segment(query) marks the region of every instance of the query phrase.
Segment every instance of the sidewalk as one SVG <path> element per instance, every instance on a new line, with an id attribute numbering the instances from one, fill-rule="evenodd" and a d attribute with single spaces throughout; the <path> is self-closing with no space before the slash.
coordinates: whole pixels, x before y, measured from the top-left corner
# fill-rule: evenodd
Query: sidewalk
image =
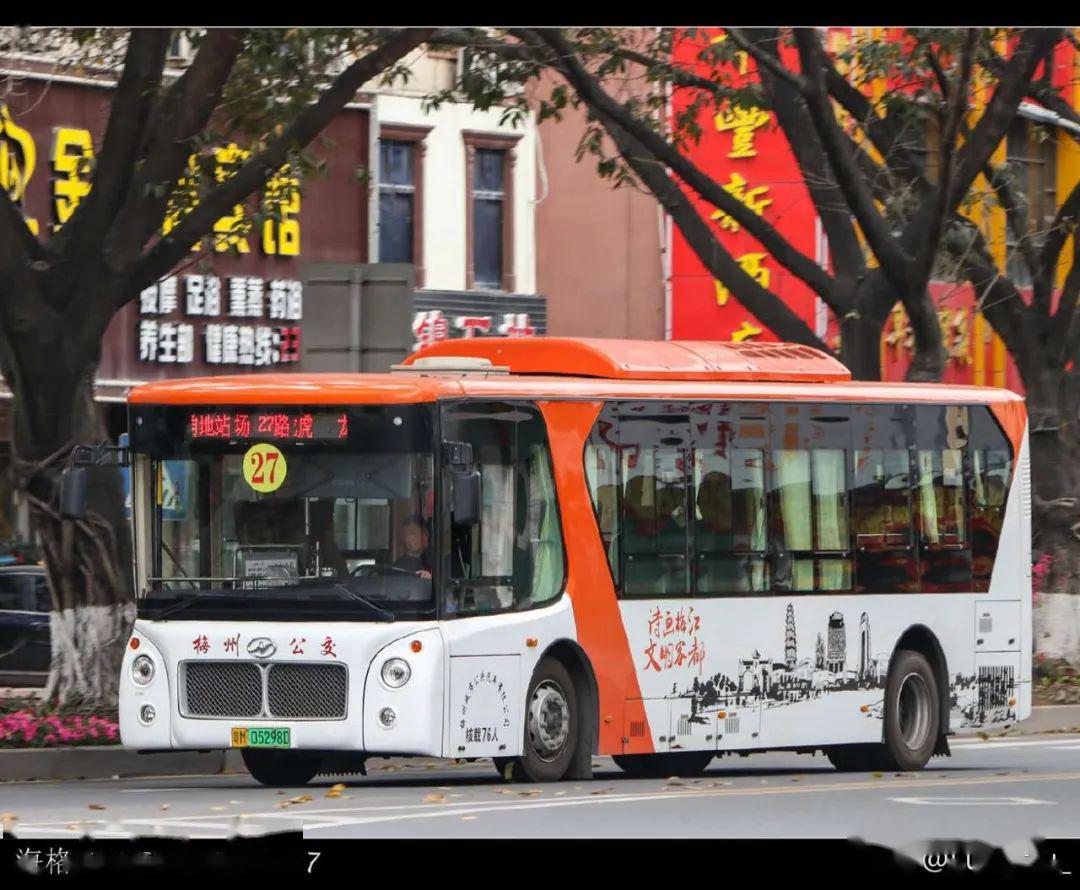
<path id="1" fill-rule="evenodd" d="M 4 781 L 53 780 L 125 778 L 140 776 L 182 776 L 215 775 L 227 772 L 242 773 L 246 771 L 238 751 L 192 752 L 169 752 L 142 754 L 126 750 L 119 746 L 90 746 L 73 748 L 31 749 L 0 749 L 0 785 Z M 1028 720 L 1014 726 L 1008 731 L 1010 735 L 1074 730 L 1080 732 L 1080 705 L 1037 706 Z"/>

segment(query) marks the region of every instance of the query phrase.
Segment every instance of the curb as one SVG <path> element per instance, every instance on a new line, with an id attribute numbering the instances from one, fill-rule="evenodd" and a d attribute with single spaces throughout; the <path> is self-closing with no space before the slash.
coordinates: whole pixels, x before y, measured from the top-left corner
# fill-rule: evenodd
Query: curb
<path id="1" fill-rule="evenodd" d="M 118 746 L 90 746 L 77 748 L 33 749 L 0 749 L 0 785 L 5 781 L 60 780 L 126 778 L 145 776 L 183 776 L 218 775 L 226 772 L 244 774 L 246 770 L 239 751 L 137 753 Z M 1030 718 L 1009 728 L 1009 735 L 1076 730 L 1080 727 L 1080 705 L 1034 706 Z M 975 735 L 974 731 L 955 734 L 957 738 Z"/>
<path id="2" fill-rule="evenodd" d="M 143 776 L 177 776 L 216 775 L 227 771 L 247 773 L 239 752 L 228 751 L 200 752 L 166 752 L 142 754 L 116 746 L 89 746 L 80 748 L 26 749 L 0 750 L 0 781 L 63 780 L 123 778 Z"/>

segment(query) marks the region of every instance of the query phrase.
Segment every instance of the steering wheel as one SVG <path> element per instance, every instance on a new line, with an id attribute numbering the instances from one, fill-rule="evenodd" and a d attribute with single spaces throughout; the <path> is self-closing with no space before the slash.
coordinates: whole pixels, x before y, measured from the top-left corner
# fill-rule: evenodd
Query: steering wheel
<path id="1" fill-rule="evenodd" d="M 416 572 L 386 564 L 369 563 L 358 566 L 351 571 L 349 575 L 356 576 L 362 576 L 368 573 L 396 573 L 416 577 Z"/>

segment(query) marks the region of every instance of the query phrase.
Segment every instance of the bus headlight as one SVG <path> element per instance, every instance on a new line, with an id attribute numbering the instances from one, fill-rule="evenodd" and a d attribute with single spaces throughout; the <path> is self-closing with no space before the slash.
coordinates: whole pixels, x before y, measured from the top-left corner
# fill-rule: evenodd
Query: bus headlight
<path id="1" fill-rule="evenodd" d="M 132 679 L 137 685 L 144 686 L 148 685 L 154 677 L 155 669 L 153 661 L 149 656 L 144 654 L 136 657 L 132 663 L 131 670 Z"/>
<path id="2" fill-rule="evenodd" d="M 384 683 L 391 688 L 399 688 L 405 685 L 411 677 L 411 668 L 406 660 L 399 658 L 391 658 L 384 663 L 381 670 L 381 676 Z"/>

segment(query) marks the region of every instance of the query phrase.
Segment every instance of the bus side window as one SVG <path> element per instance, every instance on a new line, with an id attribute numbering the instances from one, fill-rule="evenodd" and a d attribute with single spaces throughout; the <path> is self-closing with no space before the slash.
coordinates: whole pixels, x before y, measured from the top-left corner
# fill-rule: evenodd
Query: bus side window
<path id="1" fill-rule="evenodd" d="M 619 466 L 619 454 L 617 434 L 617 417 L 613 404 L 606 405 L 591 432 L 585 451 L 585 468 L 587 482 L 602 543 L 616 589 L 620 585 L 619 560 L 619 548 L 621 544 L 621 506 L 618 474 Z"/>
<path id="2" fill-rule="evenodd" d="M 856 589 L 860 592 L 914 592 L 918 590 L 917 562 L 913 536 L 912 448 L 915 444 L 914 413 L 910 406 L 895 405 L 858 405 L 853 407 L 852 530 L 855 559 Z"/>
<path id="3" fill-rule="evenodd" d="M 965 483 L 965 454 L 968 442 L 968 409 L 963 406 L 918 406 L 916 410 L 918 446 L 916 453 L 916 530 L 919 546 L 920 588 L 923 592 L 962 592 L 970 590 L 972 585 L 972 554 L 967 523 L 967 497 Z"/>
<path id="4" fill-rule="evenodd" d="M 971 408 L 971 476 L 969 488 L 973 582 L 975 592 L 987 592 L 990 588 L 991 577 L 1003 528 L 1009 490 L 1014 467 L 1009 443 L 987 407 Z"/>
<path id="5" fill-rule="evenodd" d="M 771 556 L 774 589 L 778 592 L 843 591 L 852 589 L 852 564 L 850 548 L 848 474 L 851 439 L 850 411 L 845 405 L 776 403 L 771 406 L 770 441 L 770 482 Z"/>
<path id="6" fill-rule="evenodd" d="M 620 406 L 619 431 L 621 458 L 623 545 L 623 592 L 626 596 L 689 595 L 691 588 L 688 568 L 689 516 L 688 465 L 690 454 L 688 406 L 677 403 L 624 403 Z"/>
<path id="7" fill-rule="evenodd" d="M 749 403 L 714 403 L 694 404 L 692 411 L 694 502 L 694 542 L 696 589 L 698 594 L 707 595 L 768 592 L 770 582 L 766 558 L 767 538 L 764 473 L 767 423 L 764 405 Z"/>

